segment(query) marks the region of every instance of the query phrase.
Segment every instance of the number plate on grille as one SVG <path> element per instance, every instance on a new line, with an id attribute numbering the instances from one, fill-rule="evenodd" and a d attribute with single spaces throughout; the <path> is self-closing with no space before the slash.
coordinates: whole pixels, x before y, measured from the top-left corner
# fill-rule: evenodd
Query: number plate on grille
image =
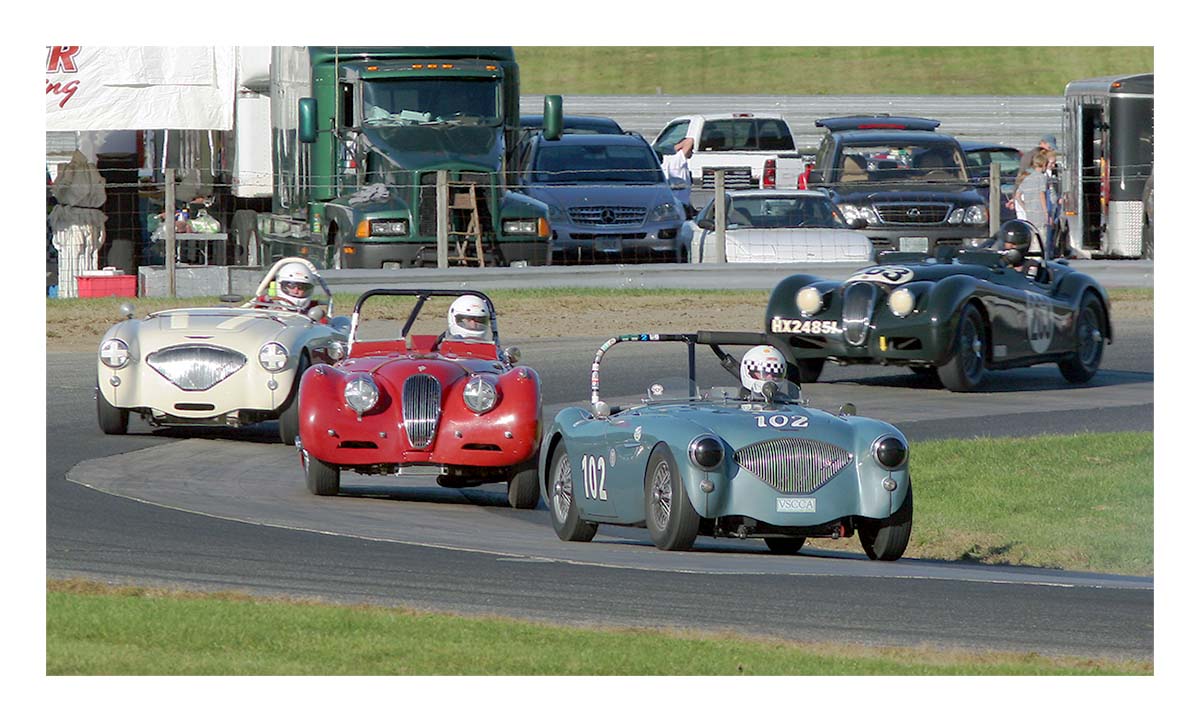
<path id="1" fill-rule="evenodd" d="M 816 498 L 810 498 L 778 497 L 776 500 L 776 510 L 780 513 L 816 513 Z"/>
<path id="2" fill-rule="evenodd" d="M 899 250 L 903 252 L 926 252 L 928 249 L 928 237 L 899 237 Z"/>
<path id="3" fill-rule="evenodd" d="M 601 252 L 621 252 L 621 240 L 617 237 L 599 237 L 595 239 L 595 250 Z"/>

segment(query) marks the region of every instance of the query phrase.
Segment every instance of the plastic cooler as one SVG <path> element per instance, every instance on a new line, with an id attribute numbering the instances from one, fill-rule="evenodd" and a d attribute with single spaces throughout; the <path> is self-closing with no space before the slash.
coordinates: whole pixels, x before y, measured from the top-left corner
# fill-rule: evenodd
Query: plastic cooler
<path id="1" fill-rule="evenodd" d="M 78 294 L 79 298 L 112 296 L 129 297 L 137 297 L 137 275 L 81 275 L 76 277 L 78 285 Z"/>

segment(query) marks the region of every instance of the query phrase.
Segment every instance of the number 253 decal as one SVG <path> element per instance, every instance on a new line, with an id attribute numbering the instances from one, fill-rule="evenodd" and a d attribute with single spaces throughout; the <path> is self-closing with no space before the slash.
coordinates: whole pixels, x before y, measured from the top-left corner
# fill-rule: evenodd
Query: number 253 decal
<path id="1" fill-rule="evenodd" d="M 798 416 L 779 414 L 767 416 L 763 414 L 755 417 L 757 428 L 806 428 L 809 424 L 809 418 L 806 416 Z"/>
<path id="2" fill-rule="evenodd" d="M 606 459 L 602 456 L 583 455 L 582 460 L 582 469 L 584 492 L 586 498 L 601 500 L 607 500 L 607 493 L 605 484 L 606 476 Z"/>

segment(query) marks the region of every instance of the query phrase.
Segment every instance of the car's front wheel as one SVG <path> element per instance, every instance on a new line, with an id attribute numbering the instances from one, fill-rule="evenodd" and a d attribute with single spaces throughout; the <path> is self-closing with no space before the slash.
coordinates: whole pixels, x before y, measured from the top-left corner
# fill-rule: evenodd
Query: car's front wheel
<path id="1" fill-rule="evenodd" d="M 540 496 L 539 489 L 539 480 L 536 457 L 525 464 L 514 468 L 513 475 L 508 481 L 507 494 L 510 507 L 521 509 L 531 509 L 536 508 Z"/>
<path id="2" fill-rule="evenodd" d="M 1070 383 L 1084 383 L 1090 380 L 1098 370 L 1103 354 L 1105 340 L 1104 333 L 1104 313 L 1102 303 L 1093 295 L 1088 293 L 1077 316 L 1075 327 L 1075 336 L 1076 352 L 1066 360 L 1059 362 L 1058 366 L 1064 378 Z"/>
<path id="3" fill-rule="evenodd" d="M 901 557 L 906 549 L 911 534 L 912 522 L 912 489 L 910 484 L 908 492 L 900 508 L 884 520 L 862 519 L 857 526 L 857 530 L 863 550 L 871 560 L 893 561 Z"/>
<path id="4" fill-rule="evenodd" d="M 987 343 L 986 330 L 981 314 L 974 305 L 967 305 L 962 312 L 953 344 L 953 355 L 946 363 L 938 367 L 938 375 L 943 385 L 951 391 L 966 392 L 975 389 L 982 380 L 985 372 L 986 347 Z"/>
<path id="5" fill-rule="evenodd" d="M 305 464 L 306 486 L 312 495 L 323 496 L 334 496 L 340 492 L 340 467 L 325 462 L 310 454 L 306 454 Z"/>
<path id="6" fill-rule="evenodd" d="M 301 379 L 310 364 L 308 356 L 305 352 L 299 360 L 291 392 L 287 401 L 282 408 L 279 417 L 279 432 L 282 443 L 292 445 L 299 434 L 299 396 Z"/>
<path id="7" fill-rule="evenodd" d="M 98 385 L 95 390 L 97 402 L 97 413 L 99 428 L 107 435 L 123 435 L 127 433 L 128 428 L 129 410 L 115 407 L 108 402 Z"/>
<path id="8" fill-rule="evenodd" d="M 646 524 L 652 540 L 657 547 L 664 550 L 683 551 L 691 548 L 698 533 L 700 519 L 689 499 L 674 460 L 664 445 L 659 444 L 651 454 L 645 477 L 645 504 Z"/>
<path id="9" fill-rule="evenodd" d="M 574 489 L 572 477 L 572 466 L 566 451 L 565 444 L 560 443 L 555 449 L 548 468 L 552 485 L 548 488 L 553 527 L 561 540 L 573 542 L 589 542 L 597 533 L 597 525 L 580 519 L 574 496 Z"/>

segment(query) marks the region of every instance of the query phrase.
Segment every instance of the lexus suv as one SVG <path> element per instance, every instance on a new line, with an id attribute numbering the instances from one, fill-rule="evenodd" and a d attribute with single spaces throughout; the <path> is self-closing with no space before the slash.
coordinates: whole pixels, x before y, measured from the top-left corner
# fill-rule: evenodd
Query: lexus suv
<path id="1" fill-rule="evenodd" d="M 934 257 L 939 247 L 971 245 L 989 237 L 988 201 L 971 182 L 962 146 L 954 137 L 935 132 L 941 122 L 929 119 L 880 115 L 825 118 L 815 123 L 826 130 L 808 177 L 809 188 L 825 188 L 849 222 L 861 217 L 868 225 L 860 231 L 870 239 L 876 251 L 892 250 L 925 253 Z"/>

